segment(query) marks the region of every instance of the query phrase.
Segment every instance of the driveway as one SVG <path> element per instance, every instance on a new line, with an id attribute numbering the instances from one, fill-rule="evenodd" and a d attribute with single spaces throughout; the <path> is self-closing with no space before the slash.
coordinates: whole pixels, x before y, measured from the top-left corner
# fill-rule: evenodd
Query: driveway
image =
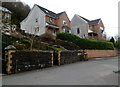
<path id="1" fill-rule="evenodd" d="M 117 74 L 112 71 L 118 70 L 118 57 L 111 57 L 109 58 L 102 58 L 92 59 L 88 61 L 83 61 L 75 63 L 64 65 L 59 66 L 55 66 L 48 68 L 36 70 L 32 71 L 24 72 L 16 74 L 11 75 L 3 76 L 3 82 L 2 80 L 3 85 L 118 85 L 118 74 Z"/>

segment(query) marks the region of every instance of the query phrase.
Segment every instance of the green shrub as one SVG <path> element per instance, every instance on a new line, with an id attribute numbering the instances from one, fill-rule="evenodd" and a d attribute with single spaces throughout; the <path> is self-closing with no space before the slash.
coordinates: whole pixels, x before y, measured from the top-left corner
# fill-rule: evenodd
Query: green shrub
<path id="1" fill-rule="evenodd" d="M 65 49 L 54 47 L 56 46 L 48 46 L 48 50 L 59 51 L 67 51 Z"/>
<path id="2" fill-rule="evenodd" d="M 25 46 L 27 45 L 18 43 L 18 41 L 17 41 L 12 44 L 19 50 L 25 50 Z"/>
<path id="3" fill-rule="evenodd" d="M 16 50 L 29 49 L 30 48 L 30 44 L 31 44 L 30 40 L 22 38 L 19 38 L 11 36 L 5 35 L 3 33 L 2 38 L 2 49 L 3 51 L 5 47 L 9 45 L 13 45 L 18 49 Z"/>
<path id="4" fill-rule="evenodd" d="M 61 46 L 68 50 L 80 50 L 80 47 L 74 43 L 69 41 L 59 40 L 61 39 L 56 39 L 54 43 L 51 44 Z"/>
<path id="5" fill-rule="evenodd" d="M 74 43 L 80 47 L 82 49 L 95 49 L 106 50 L 110 49 L 108 50 L 113 50 L 114 48 L 114 47 L 113 43 L 109 42 L 102 41 L 92 40 L 91 40 L 80 38 L 77 36 L 72 34 L 66 33 L 58 33 L 57 35 L 57 39 L 59 39 L 73 42 Z"/>
<path id="6" fill-rule="evenodd" d="M 39 41 L 34 41 L 33 44 L 33 49 L 42 50 L 47 50 L 47 49 L 49 45 L 50 44 Z"/>

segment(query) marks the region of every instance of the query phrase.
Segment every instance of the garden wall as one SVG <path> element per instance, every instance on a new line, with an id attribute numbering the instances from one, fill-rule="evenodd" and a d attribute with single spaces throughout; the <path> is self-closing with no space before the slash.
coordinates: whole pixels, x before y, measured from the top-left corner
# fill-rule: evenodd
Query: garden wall
<path id="1" fill-rule="evenodd" d="M 81 61 L 83 60 L 84 56 L 83 52 L 79 51 L 59 51 L 55 52 L 51 51 L 19 51 L 13 50 L 9 50 L 5 52 L 5 60 L 6 60 L 3 66 L 5 66 L 4 69 L 5 67 L 4 71 L 5 69 L 4 73 L 11 74 L 23 71 L 28 71 L 42 68 L 54 66 L 52 65 L 61 65 L 68 64 Z"/>
<path id="2" fill-rule="evenodd" d="M 53 65 L 53 52 L 51 51 L 17 51 L 13 53 L 7 52 L 8 54 L 6 60 L 7 58 L 7 65 L 6 63 L 7 67 L 6 65 L 7 69 L 6 67 L 7 74 L 10 74 L 23 71 L 27 71 L 37 69 L 48 67 L 54 66 Z"/>
<path id="3" fill-rule="evenodd" d="M 83 52 L 79 51 L 57 51 L 59 52 L 55 52 L 54 55 L 54 64 L 59 65 L 69 64 L 72 63 L 76 62 L 81 61 L 84 59 L 84 55 Z"/>
<path id="4" fill-rule="evenodd" d="M 87 53 L 87 57 L 88 59 L 102 57 L 112 57 L 117 55 L 116 51 L 114 50 L 83 50 Z"/>

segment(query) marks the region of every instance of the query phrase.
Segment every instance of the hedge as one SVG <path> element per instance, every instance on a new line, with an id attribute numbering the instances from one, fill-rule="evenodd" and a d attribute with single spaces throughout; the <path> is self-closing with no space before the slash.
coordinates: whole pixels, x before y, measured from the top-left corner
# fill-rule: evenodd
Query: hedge
<path id="1" fill-rule="evenodd" d="M 113 50 L 114 48 L 114 47 L 113 43 L 109 42 L 94 40 L 89 40 L 85 38 L 81 38 L 75 35 L 67 33 L 58 33 L 57 35 L 57 39 L 65 40 L 66 41 L 70 41 L 74 43 L 80 47 L 82 49 L 91 49 L 104 50 Z"/>

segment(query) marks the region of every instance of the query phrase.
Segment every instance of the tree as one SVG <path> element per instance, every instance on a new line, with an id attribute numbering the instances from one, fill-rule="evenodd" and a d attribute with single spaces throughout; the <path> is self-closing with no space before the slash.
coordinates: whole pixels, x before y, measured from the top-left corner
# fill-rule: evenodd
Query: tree
<path id="1" fill-rule="evenodd" d="M 12 21 L 11 19 L 12 24 L 16 24 L 19 28 L 20 26 L 20 22 L 26 18 L 31 9 L 30 8 L 28 5 L 21 2 L 4 2 L 3 1 L 2 6 L 6 8 L 12 12 Z"/>
<path id="2" fill-rule="evenodd" d="M 119 36 L 115 43 L 115 47 L 119 49 L 120 49 L 120 38 Z"/>
<path id="3" fill-rule="evenodd" d="M 111 41 L 114 45 L 115 43 L 115 41 L 113 37 L 110 39 L 110 43 Z"/>

